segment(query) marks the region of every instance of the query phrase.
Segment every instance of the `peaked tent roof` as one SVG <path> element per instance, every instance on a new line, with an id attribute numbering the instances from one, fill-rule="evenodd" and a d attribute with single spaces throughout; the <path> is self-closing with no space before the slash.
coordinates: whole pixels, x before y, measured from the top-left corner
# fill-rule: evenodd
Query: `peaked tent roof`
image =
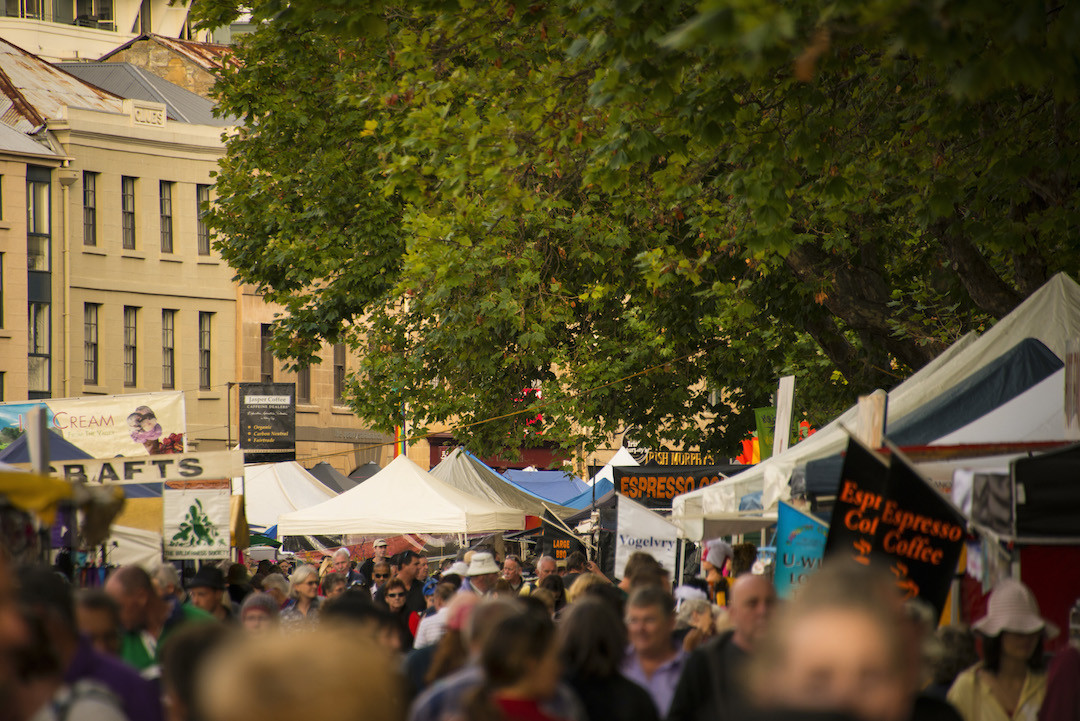
<path id="1" fill-rule="evenodd" d="M 323 461 L 308 470 L 311 474 L 335 493 L 342 493 L 354 487 L 358 484 L 357 480 L 341 473 L 327 462 Z"/>
<path id="2" fill-rule="evenodd" d="M 589 482 L 590 485 L 605 479 L 613 483 L 613 467 L 618 466 L 636 466 L 641 465 L 623 445 L 616 453 L 595 475 Z"/>
<path id="3" fill-rule="evenodd" d="M 519 509 L 530 515 L 541 516 L 548 507 L 560 518 L 577 513 L 574 507 L 566 507 L 531 494 L 508 481 L 472 454 L 459 447 L 454 450 L 429 472 L 436 478 L 470 495 L 484 498 L 512 509 Z"/>
<path id="4" fill-rule="evenodd" d="M 55 64 L 60 68 L 85 81 L 124 98 L 155 102 L 165 104 L 168 119 L 181 122 L 224 127 L 238 124 L 235 118 L 215 117 L 213 113 L 214 102 L 148 72 L 130 63 L 122 62 L 101 62 L 91 63 L 69 62 Z"/>
<path id="5" fill-rule="evenodd" d="M 341 534 L 464 533 L 523 529 L 525 524 L 524 512 L 468 494 L 438 479 L 402 454 L 373 477 L 345 493 L 310 508 L 281 515 L 278 520 L 279 536 L 310 534 Z"/>
<path id="6" fill-rule="evenodd" d="M 588 490 L 588 485 L 582 480 L 562 471 L 530 471 L 514 469 L 510 469 L 504 474 L 508 481 L 527 492 L 531 494 L 556 503 L 562 504 Z"/>
<path id="7" fill-rule="evenodd" d="M 348 476 L 358 482 L 362 482 L 375 475 L 383 469 L 376 463 L 370 461 L 356 468 Z"/>
<path id="8" fill-rule="evenodd" d="M 90 454 L 63 438 L 60 434 L 47 429 L 47 441 L 50 460 L 77 460 L 93 458 Z M 30 463 L 30 458 L 27 433 L 24 433 L 0 452 L 0 461 L 13 464 L 24 463 Z"/>
<path id="9" fill-rule="evenodd" d="M 313 506 L 332 498 L 337 495 L 315 477 L 294 461 L 246 465 L 242 487 L 240 479 L 233 479 L 232 488 L 234 494 L 244 493 L 248 524 L 252 527 L 267 528 L 276 524 L 279 515 Z"/>
<path id="10" fill-rule="evenodd" d="M 614 493 L 614 485 L 612 480 L 606 478 L 597 481 L 583 492 L 577 496 L 566 501 L 563 505 L 578 510 L 590 508 L 593 504 L 594 498 L 598 506 L 601 499 L 610 493 Z"/>
<path id="11" fill-rule="evenodd" d="M 983 334 L 968 333 L 928 364 L 888 393 L 888 411 L 890 422 L 895 423 L 985 366 L 1025 338 L 1036 338 L 1060 358 L 1064 357 L 1066 340 L 1080 332 L 1080 286 L 1066 274 L 1059 273 Z M 740 498 L 748 493 L 763 489 L 763 506 L 770 508 L 790 493 L 788 482 L 796 466 L 840 452 L 846 446 L 847 434 L 841 426 L 855 428 L 857 409 L 852 407 L 816 433 L 779 455 L 768 459 L 726 481 L 674 498 L 673 515 L 689 538 L 700 538 L 703 532 L 702 520 L 710 517 L 717 518 L 736 512 Z"/>

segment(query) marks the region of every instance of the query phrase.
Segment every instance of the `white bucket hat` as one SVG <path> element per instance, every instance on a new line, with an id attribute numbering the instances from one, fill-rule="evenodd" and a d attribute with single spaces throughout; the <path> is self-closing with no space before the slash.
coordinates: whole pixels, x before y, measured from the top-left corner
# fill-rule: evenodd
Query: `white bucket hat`
<path id="1" fill-rule="evenodd" d="M 457 561 L 450 565 L 444 573 L 446 575 L 455 574 L 461 576 L 468 576 L 469 565 L 462 561 Z"/>
<path id="2" fill-rule="evenodd" d="M 490 574 L 497 574 L 501 571 L 495 562 L 492 554 L 483 552 L 478 552 L 473 555 L 468 568 L 468 576 L 471 577 Z"/>
<path id="3" fill-rule="evenodd" d="M 1058 635 L 1058 628 L 1041 616 L 1037 602 L 1030 590 L 1017 579 L 1007 578 L 998 582 L 990 594 L 986 616 L 971 625 L 973 629 L 987 636 L 997 636 L 1004 631 L 1027 634 L 1044 631 L 1048 639 Z"/>

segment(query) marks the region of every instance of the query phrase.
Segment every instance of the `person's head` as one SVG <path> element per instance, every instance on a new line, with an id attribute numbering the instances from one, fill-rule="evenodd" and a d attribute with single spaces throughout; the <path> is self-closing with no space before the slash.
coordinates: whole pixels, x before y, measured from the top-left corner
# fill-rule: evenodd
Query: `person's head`
<path id="1" fill-rule="evenodd" d="M 371 580 L 374 585 L 380 587 L 384 586 L 391 577 L 391 572 L 390 565 L 385 562 L 378 562 L 373 565 L 372 576 Z"/>
<path id="2" fill-rule="evenodd" d="M 1041 616 L 1037 601 L 1028 587 L 1016 579 L 1006 578 L 996 584 L 990 595 L 985 616 L 973 624 L 972 628 L 983 637 L 983 667 L 996 674 L 1003 659 L 1024 662 L 1031 670 L 1041 670 L 1044 662 L 1042 647 L 1044 638 L 1056 636 L 1058 629 Z"/>
<path id="3" fill-rule="evenodd" d="M 455 613 L 460 616 L 458 620 L 464 631 L 465 639 L 472 654 L 478 655 L 487 639 L 499 622 L 520 612 L 521 607 L 517 600 L 504 597 L 491 597 L 475 601 L 475 596 L 471 594 L 459 594 L 452 603 L 450 625 L 455 625 Z"/>
<path id="4" fill-rule="evenodd" d="M 586 597 L 572 605 L 561 618 L 559 630 L 561 654 L 566 673 L 576 678 L 591 679 L 608 679 L 617 675 L 624 656 L 627 642 L 626 628 L 617 614 L 609 604 L 598 598 Z"/>
<path id="5" fill-rule="evenodd" d="M 706 542 L 702 557 L 702 569 L 705 573 L 706 580 L 710 583 L 716 583 L 729 572 L 734 554 L 732 546 L 720 538 Z"/>
<path id="6" fill-rule="evenodd" d="M 376 563 L 385 559 L 386 559 L 388 546 L 387 542 L 383 539 L 377 539 L 373 544 L 373 558 L 375 559 Z"/>
<path id="7" fill-rule="evenodd" d="M 566 593 L 562 577 L 556 573 L 552 573 L 547 576 L 538 582 L 538 588 L 547 590 L 551 592 L 554 598 L 556 612 L 566 604 Z"/>
<path id="8" fill-rule="evenodd" d="M 206 704 L 197 681 L 200 673 L 209 658 L 228 641 L 232 633 L 226 625 L 212 624 L 192 624 L 181 628 L 167 638 L 162 649 L 161 682 L 166 708 L 170 710 L 169 718 L 173 721 L 200 721 L 206 717 Z"/>
<path id="9" fill-rule="evenodd" d="M 557 687 L 561 671 L 553 624 L 549 615 L 523 610 L 519 610 L 509 617 L 502 619 L 494 625 L 481 650 L 480 664 L 485 673 L 486 683 L 491 690 L 512 690 L 516 698 L 543 699 L 553 694 Z"/>
<path id="10" fill-rule="evenodd" d="M 338 597 L 329 601 L 321 606 L 320 623 L 325 627 L 349 628 L 358 630 L 373 639 L 386 649 L 396 652 L 400 650 L 401 639 L 397 620 L 390 612 L 373 602 L 370 592 L 360 587 L 353 587 Z"/>
<path id="11" fill-rule="evenodd" d="M 940 626 L 935 633 L 935 642 L 930 659 L 931 682 L 944 688 L 949 688 L 961 672 L 978 661 L 974 634 L 970 629 L 954 626 Z"/>
<path id="12" fill-rule="evenodd" d="M 335 572 L 331 572 L 323 576 L 322 585 L 324 596 L 328 599 L 334 598 L 342 594 L 346 590 L 347 584 L 345 575 Z"/>
<path id="13" fill-rule="evenodd" d="M 574 603 L 580 596 L 584 594 L 589 587 L 597 584 L 606 583 L 602 579 L 594 574 L 588 573 L 583 573 L 576 578 L 566 592 L 566 599 L 567 603 Z"/>
<path id="14" fill-rule="evenodd" d="M 675 625 L 674 599 L 663 589 L 656 586 L 644 586 L 631 593 L 626 606 L 626 624 L 630 643 L 636 653 L 642 656 L 655 658 L 670 653 L 672 646 L 672 635 Z"/>
<path id="15" fill-rule="evenodd" d="M 567 572 L 572 573 L 582 573 L 586 571 L 586 562 L 587 560 L 582 552 L 578 551 L 574 551 L 567 556 L 566 563 Z"/>
<path id="16" fill-rule="evenodd" d="M 271 595 L 261 592 L 255 592 L 246 597 L 241 605 L 239 617 L 242 628 L 247 631 L 261 631 L 275 626 L 278 622 L 280 605 Z"/>
<path id="17" fill-rule="evenodd" d="M 181 580 L 179 572 L 173 564 L 168 562 L 163 562 L 156 567 L 152 574 L 152 579 L 156 587 L 158 592 L 163 598 L 182 597 L 183 593 Z"/>
<path id="18" fill-rule="evenodd" d="M 348 549 L 343 547 L 336 550 L 332 557 L 332 563 L 333 571 L 339 574 L 347 575 L 351 569 L 351 565 L 352 561 L 350 553 Z"/>
<path id="19" fill-rule="evenodd" d="M 660 565 L 652 555 L 642 551 L 635 551 L 628 557 L 623 569 L 622 578 L 629 579 L 637 573 L 646 568 L 651 569 Z"/>
<path id="20" fill-rule="evenodd" d="M 220 569 L 210 566 L 202 566 L 188 583 L 188 595 L 193 606 L 212 614 L 221 606 L 225 590 L 225 577 Z"/>
<path id="21" fill-rule="evenodd" d="M 549 556 L 543 556 L 536 562 L 536 574 L 538 583 L 543 581 L 547 577 L 551 575 L 556 575 L 557 563 L 553 557 Z"/>
<path id="22" fill-rule="evenodd" d="M 733 641 L 745 650 L 752 651 L 767 627 L 776 601 L 776 592 L 772 581 L 762 576 L 745 574 L 735 579 L 729 591 L 728 598 L 729 619 L 734 629 Z"/>
<path id="23" fill-rule="evenodd" d="M 436 610 L 440 610 L 449 604 L 450 600 L 454 597 L 458 590 L 453 584 L 444 582 L 436 585 L 433 595 L 433 605 Z"/>
<path id="24" fill-rule="evenodd" d="M 247 568 L 244 564 L 236 563 L 231 563 L 226 570 L 226 582 L 228 586 L 244 587 L 249 586 L 251 580 Z"/>
<path id="25" fill-rule="evenodd" d="M 676 618 L 676 626 L 684 628 L 695 628 L 707 632 L 711 632 L 713 628 L 714 616 L 712 605 L 706 599 L 695 598 L 684 601 L 679 605 Z"/>
<path id="26" fill-rule="evenodd" d="M 407 591 L 404 582 L 398 578 L 393 578 L 386 584 L 384 597 L 391 612 L 399 612 L 405 607 Z"/>
<path id="27" fill-rule="evenodd" d="M 470 560 L 468 574 L 470 583 L 475 590 L 482 594 L 492 590 L 499 575 L 500 570 L 491 553 L 475 552 Z"/>
<path id="28" fill-rule="evenodd" d="M 404 717 L 404 694 L 397 671 L 399 663 L 369 635 L 358 631 L 350 632 L 335 626 L 299 634 L 257 634 L 240 638 L 219 651 L 203 669 L 198 681 L 205 703 L 205 721 L 231 721 L 249 718 L 261 721 L 296 721 L 300 719 L 317 719 L 321 721 L 401 721 Z"/>
<path id="29" fill-rule="evenodd" d="M 293 598 L 311 600 L 317 596 L 318 592 L 318 576 L 315 567 L 307 564 L 303 564 L 296 569 L 289 578 L 290 586 L 290 593 Z"/>
<path id="30" fill-rule="evenodd" d="M 101 589 L 86 588 L 75 593 L 75 613 L 76 623 L 79 633 L 86 637 L 97 651 L 107 655 L 118 656 L 120 652 L 120 636 L 121 628 L 119 608 L 115 600 Z"/>
<path id="31" fill-rule="evenodd" d="M 512 584 L 517 584 L 521 582 L 522 578 L 522 568 L 520 559 L 515 555 L 507 555 L 503 564 L 502 577 Z"/>
<path id="32" fill-rule="evenodd" d="M 105 591 L 118 603 L 121 624 L 126 630 L 133 631 L 142 630 L 145 626 L 151 611 L 158 604 L 164 603 L 157 594 L 149 574 L 138 566 L 131 565 L 118 568 L 111 574 L 106 582 Z"/>
<path id="33" fill-rule="evenodd" d="M 288 600 L 289 594 L 289 583 L 281 573 L 271 573 L 264 578 L 262 584 L 264 592 L 271 596 L 279 606 L 283 605 Z"/>
<path id="34" fill-rule="evenodd" d="M 908 646 L 904 637 L 907 629 L 895 583 L 887 572 L 850 563 L 827 564 L 803 583 L 795 599 L 784 607 L 757 644 L 750 665 L 750 694 L 762 705 L 805 711 L 846 713 L 861 721 L 902 721 L 909 718 L 914 691 Z"/>
<path id="35" fill-rule="evenodd" d="M 400 556 L 400 565 L 398 573 L 398 578 L 408 586 L 418 579 L 421 567 L 425 565 L 425 559 L 413 551 L 404 551 Z"/>

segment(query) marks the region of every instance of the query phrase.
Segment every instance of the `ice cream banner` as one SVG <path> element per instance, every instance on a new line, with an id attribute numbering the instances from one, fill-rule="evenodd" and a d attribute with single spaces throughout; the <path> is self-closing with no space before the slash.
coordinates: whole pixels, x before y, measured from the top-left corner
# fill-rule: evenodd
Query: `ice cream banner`
<path id="1" fill-rule="evenodd" d="M 230 549 L 230 481 L 169 481 L 164 484 L 163 495 L 163 527 L 164 557 L 169 560 L 211 560 L 228 558 Z"/>
<path id="2" fill-rule="evenodd" d="M 181 453 L 186 450 L 186 419 L 184 395 L 182 391 L 72 398 L 0 404 L 0 450 L 16 440 L 24 433 L 27 412 L 40 405 L 45 408 L 49 429 L 93 458 Z"/>
<path id="3" fill-rule="evenodd" d="M 627 561 L 632 553 L 640 551 L 650 554 L 675 578 L 678 531 L 676 526 L 659 514 L 620 494 L 617 498 L 617 521 L 615 551 L 615 574 L 621 578 Z"/>
<path id="4" fill-rule="evenodd" d="M 774 581 L 778 597 L 788 599 L 805 578 L 820 567 L 828 532 L 828 525 L 811 515 L 803 512 L 782 501 L 779 504 L 776 537 L 776 560 Z"/>

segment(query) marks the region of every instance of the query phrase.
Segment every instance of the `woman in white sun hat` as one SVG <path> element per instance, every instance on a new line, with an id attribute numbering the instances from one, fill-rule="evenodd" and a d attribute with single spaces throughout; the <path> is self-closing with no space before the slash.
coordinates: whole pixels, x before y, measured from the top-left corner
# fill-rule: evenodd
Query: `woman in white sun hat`
<path id="1" fill-rule="evenodd" d="M 1030 590 L 1019 581 L 1011 578 L 1000 581 L 991 592 L 986 615 L 971 626 L 982 638 L 982 661 L 959 675 L 948 693 L 948 699 L 967 721 L 1036 721 L 1046 690 L 1046 676 L 1044 670 L 1043 639 L 1056 636 L 1057 628 L 1041 616 L 1036 600 Z"/>

